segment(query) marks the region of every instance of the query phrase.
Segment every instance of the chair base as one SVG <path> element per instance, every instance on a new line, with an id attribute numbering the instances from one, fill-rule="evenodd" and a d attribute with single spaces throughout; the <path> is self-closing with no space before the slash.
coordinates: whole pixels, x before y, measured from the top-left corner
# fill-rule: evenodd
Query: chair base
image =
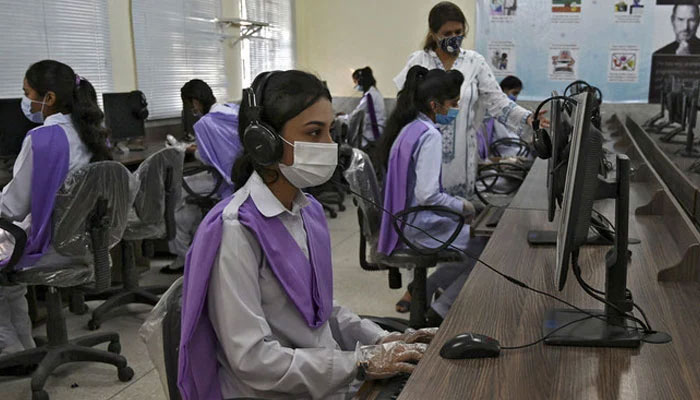
<path id="1" fill-rule="evenodd" d="M 116 308 L 129 304 L 143 304 L 155 306 L 159 300 L 158 295 L 163 294 L 168 288 L 168 286 L 151 286 L 147 287 L 137 287 L 132 289 L 120 288 L 113 288 L 101 293 L 95 294 L 85 294 L 85 300 L 106 300 L 102 304 L 95 309 L 92 314 L 92 318 L 88 322 L 88 329 L 93 330 L 97 330 L 103 322 L 110 318 L 109 313 Z"/>
<path id="2" fill-rule="evenodd" d="M 49 396 L 44 390 L 44 386 L 51 373 L 58 367 L 67 363 L 84 361 L 97 362 L 114 365 L 117 369 L 119 380 L 125 382 L 132 379 L 134 372 L 127 364 L 126 358 L 120 355 L 121 347 L 118 333 L 105 333 L 93 334 L 69 340 L 66 335 L 66 326 L 63 314 L 60 293 L 54 288 L 49 288 L 47 299 L 48 313 L 47 330 L 48 342 L 38 347 L 11 354 L 0 356 L 0 369 L 10 369 L 37 367 L 32 376 L 31 380 L 32 400 L 48 400 Z M 94 349 L 93 346 L 109 342 L 108 351 Z"/>

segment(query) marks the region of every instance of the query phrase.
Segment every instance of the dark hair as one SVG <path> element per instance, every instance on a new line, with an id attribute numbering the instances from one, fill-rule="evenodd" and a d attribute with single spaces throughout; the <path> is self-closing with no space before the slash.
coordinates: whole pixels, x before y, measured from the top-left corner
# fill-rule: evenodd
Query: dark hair
<path id="1" fill-rule="evenodd" d="M 509 90 L 518 89 L 522 89 L 523 85 L 521 80 L 515 76 L 506 76 L 500 83 L 500 87 L 504 92 Z"/>
<path id="2" fill-rule="evenodd" d="M 204 107 L 203 114 L 207 114 L 212 106 L 216 103 L 216 99 L 210 86 L 205 82 L 199 79 L 192 79 L 181 88 L 181 98 L 186 107 L 192 107 L 191 101 L 194 99 L 198 100 Z"/>
<path id="3" fill-rule="evenodd" d="M 103 126 L 104 114 L 98 105 L 96 91 L 89 81 L 75 74 L 72 68 L 65 64 L 52 60 L 43 60 L 31 65 L 25 75 L 28 85 L 40 95 L 45 96 L 47 92 L 51 91 L 55 93 L 56 101 L 54 106 L 57 111 L 66 114 L 70 113 L 72 121 L 78 133 L 81 140 L 92 154 L 92 161 L 111 160 L 111 153 L 107 145 L 107 140 L 109 136 L 109 130 Z"/>
<path id="4" fill-rule="evenodd" d="M 256 77 L 251 86 L 254 92 L 259 93 L 263 89 L 262 95 L 256 98 L 256 102 L 262 109 L 260 120 L 270 126 L 277 134 L 281 134 L 285 124 L 321 99 L 333 100 L 327 86 L 314 75 L 298 70 L 289 70 L 287 71 L 263 72 Z M 236 160 L 232 169 L 232 180 L 236 188 L 242 187 L 255 170 L 265 178 L 265 174 L 270 171 L 261 166 L 257 165 L 244 147 L 242 154 Z M 244 94 L 239 111 L 239 135 L 241 143 L 244 143 L 243 137 L 245 130 L 251 122 L 250 107 Z M 266 79 L 264 88 L 259 87 L 267 74 L 272 74 Z"/>
<path id="5" fill-rule="evenodd" d="M 352 78 L 357 80 L 359 84 L 362 88 L 363 92 L 367 92 L 370 88 L 376 85 L 376 81 L 373 75 L 372 69 L 368 65 L 367 67 L 358 69 L 353 72 Z"/>
<path id="6" fill-rule="evenodd" d="M 678 6 L 690 6 L 695 8 L 696 15 L 700 16 L 700 6 L 696 3 L 698 2 L 690 2 L 688 3 L 680 3 L 674 4 L 674 6 L 672 10 L 672 17 L 675 17 Z"/>
<path id="7" fill-rule="evenodd" d="M 432 34 L 436 34 L 445 23 L 452 21 L 461 23 L 465 28 L 465 32 L 468 28 L 468 25 L 465 16 L 459 7 L 453 3 L 446 0 L 435 5 L 430 11 L 428 20 L 429 26 L 429 30 L 424 43 L 424 49 L 425 51 L 437 49 L 438 45 Z"/>
<path id="8" fill-rule="evenodd" d="M 409 69 L 404 86 L 398 93 L 396 106 L 389 118 L 378 147 L 378 158 L 386 168 L 392 145 L 402 129 L 417 117 L 420 112 L 428 114 L 432 112 L 430 104 L 432 100 L 441 103 L 459 97 L 461 86 L 464 80 L 462 73 L 456 70 L 446 71 L 439 69 L 428 70 L 421 66 L 414 66 Z"/>

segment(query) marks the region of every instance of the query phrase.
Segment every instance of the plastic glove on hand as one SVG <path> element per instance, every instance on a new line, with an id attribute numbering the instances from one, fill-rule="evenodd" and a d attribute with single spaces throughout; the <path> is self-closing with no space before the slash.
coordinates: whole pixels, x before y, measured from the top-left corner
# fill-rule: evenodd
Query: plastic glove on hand
<path id="1" fill-rule="evenodd" d="M 473 220 L 476 214 L 476 209 L 474 205 L 469 201 L 465 199 L 463 199 L 463 214 L 466 218 L 466 222 L 469 223 Z"/>
<path id="2" fill-rule="evenodd" d="M 437 332 L 437 328 L 426 328 L 415 330 L 409 327 L 404 333 L 394 332 L 380 339 L 379 344 L 401 341 L 407 343 L 424 343 L 429 344 L 432 340 Z"/>
<path id="3" fill-rule="evenodd" d="M 358 346 L 356 350 L 358 365 L 361 369 L 362 378 L 366 380 L 382 379 L 386 379 L 402 373 L 408 374 L 412 373 L 415 368 L 415 364 L 422 359 L 423 354 L 427 348 L 427 344 L 417 343 L 409 344 L 402 342 L 392 342 L 377 345 L 365 346 Z"/>

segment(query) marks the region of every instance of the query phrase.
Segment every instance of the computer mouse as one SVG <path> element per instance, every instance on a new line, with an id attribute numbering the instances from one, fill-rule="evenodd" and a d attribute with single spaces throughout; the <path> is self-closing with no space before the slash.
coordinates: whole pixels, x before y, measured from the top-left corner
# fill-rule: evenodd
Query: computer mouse
<path id="1" fill-rule="evenodd" d="M 497 357 L 500 353 L 500 345 L 497 340 L 487 336 L 479 334 L 468 333 L 464 333 L 454 337 L 444 344 L 440 351 L 441 357 L 447 359 L 469 359 L 474 358 Z"/>

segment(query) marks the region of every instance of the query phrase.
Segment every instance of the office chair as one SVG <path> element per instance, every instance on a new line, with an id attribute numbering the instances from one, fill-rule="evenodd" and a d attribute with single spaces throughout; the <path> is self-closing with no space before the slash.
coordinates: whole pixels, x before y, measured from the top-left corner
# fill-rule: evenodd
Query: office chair
<path id="1" fill-rule="evenodd" d="M 380 188 L 369 155 L 358 149 L 352 149 L 344 175 L 351 189 L 370 201 L 358 197 L 354 198 L 358 206 L 358 220 L 361 232 L 360 239 L 360 267 L 367 271 L 389 271 L 389 288 L 396 289 L 401 288 L 401 276 L 399 270 L 409 268 L 414 270 L 414 279 L 410 289 L 412 297 L 409 322 L 403 319 L 362 316 L 373 321 L 385 329 L 395 331 L 404 331 L 408 326 L 418 329 L 426 326 L 425 314 L 429 306 L 426 291 L 427 269 L 435 267 L 438 263 L 462 261 L 461 255 L 456 251 L 446 249 L 456 238 L 465 222 L 464 216 L 444 207 L 436 206 L 421 206 L 405 209 L 396 215 L 399 219 L 418 212 L 431 211 L 456 217 L 460 224 L 446 244 L 436 251 L 431 251 L 413 243 L 404 235 L 403 228 L 398 222 L 393 225 L 401 242 L 408 247 L 394 250 L 390 255 L 380 254 L 377 249 L 381 221 L 383 211 L 374 204 L 383 205 L 383 200 Z"/>
<path id="2" fill-rule="evenodd" d="M 99 292 L 109 288 L 111 280 L 111 261 L 109 250 L 119 242 L 126 227 L 129 207 L 129 173 L 124 166 L 116 162 L 105 161 L 88 165 L 70 174 L 57 194 L 52 219 L 52 246 L 56 253 L 46 255 L 33 267 L 22 269 L 15 268 L 23 253 L 26 240 L 25 231 L 0 217 L 0 227 L 15 237 L 15 246 L 9 264 L 0 271 L 0 285 L 48 286 L 46 302 L 48 316 L 46 328 L 48 343 L 32 349 L 0 356 L 0 369 L 37 366 L 31 378 L 32 400 L 45 400 L 50 398 L 43 388 L 50 374 L 58 367 L 69 362 L 86 361 L 106 363 L 116 366 L 120 382 L 130 381 L 134 373 L 123 356 L 119 355 L 121 348 L 118 333 L 99 333 L 73 339 L 68 338 L 61 293 L 66 287 Z M 93 349 L 94 345 L 109 342 L 108 351 Z"/>
<path id="3" fill-rule="evenodd" d="M 176 234 L 175 217 L 175 208 L 181 196 L 180 184 L 182 180 L 184 152 L 176 147 L 163 149 L 147 158 L 134 173 L 139 185 L 133 206 L 129 212 L 129 216 L 122 242 L 122 266 L 123 286 L 115 288 L 96 294 L 84 293 L 85 300 L 106 300 L 94 310 L 88 324 L 89 330 L 96 330 L 104 320 L 109 318 L 108 313 L 117 307 L 132 303 L 155 305 L 159 299 L 158 295 L 167 290 L 167 286 L 140 287 L 134 252 L 135 242 L 140 240 L 161 239 L 172 240 Z M 76 299 L 73 303 L 84 303 L 82 299 Z"/>
<path id="4" fill-rule="evenodd" d="M 532 150 L 530 144 L 523 140 L 519 138 L 501 138 L 491 143 L 489 150 L 489 154 L 495 157 L 502 157 L 502 150 L 510 148 L 515 148 L 518 150 L 516 156 L 519 157 L 528 157 L 532 154 Z"/>
<path id="5" fill-rule="evenodd" d="M 352 115 L 352 116 L 348 122 L 347 137 L 345 143 L 349 145 L 354 148 L 360 149 L 362 146 L 362 141 L 363 137 L 365 112 L 361 110 Z"/>
<path id="6" fill-rule="evenodd" d="M 183 175 L 182 186 L 185 191 L 186 195 L 184 200 L 186 203 L 194 205 L 201 209 L 202 215 L 206 215 L 211 208 L 213 208 L 220 199 L 219 192 L 224 182 L 223 178 L 216 168 L 204 165 L 183 168 Z M 207 173 L 213 178 L 214 186 L 211 190 L 206 193 L 202 193 L 192 188 L 187 178 L 193 176 L 198 175 L 203 173 Z"/>
<path id="7" fill-rule="evenodd" d="M 479 199 L 487 206 L 491 206 L 504 207 L 508 205 L 523 182 L 529 170 L 528 166 L 510 162 L 496 162 L 480 165 L 478 169 L 475 189 L 475 193 Z"/>

